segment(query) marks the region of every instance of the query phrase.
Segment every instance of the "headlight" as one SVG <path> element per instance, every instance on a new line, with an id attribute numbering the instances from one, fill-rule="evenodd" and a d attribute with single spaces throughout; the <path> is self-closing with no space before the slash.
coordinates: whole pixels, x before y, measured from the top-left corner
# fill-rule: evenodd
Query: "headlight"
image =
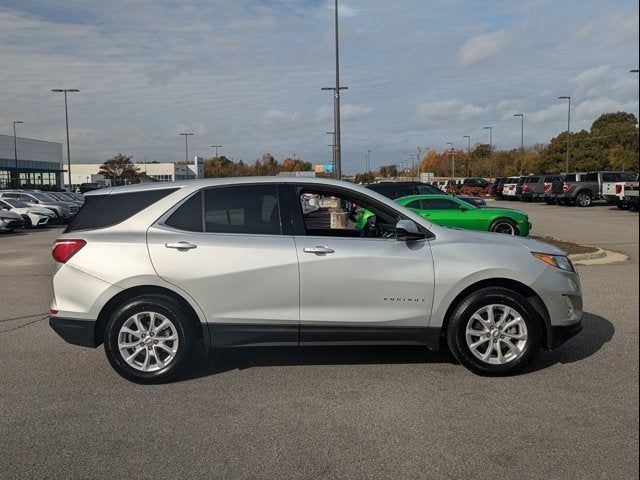
<path id="1" fill-rule="evenodd" d="M 551 266 L 567 271 L 571 272 L 575 272 L 575 268 L 570 260 L 567 256 L 559 255 L 550 255 L 541 253 L 531 252 L 534 256 L 543 262 Z"/>

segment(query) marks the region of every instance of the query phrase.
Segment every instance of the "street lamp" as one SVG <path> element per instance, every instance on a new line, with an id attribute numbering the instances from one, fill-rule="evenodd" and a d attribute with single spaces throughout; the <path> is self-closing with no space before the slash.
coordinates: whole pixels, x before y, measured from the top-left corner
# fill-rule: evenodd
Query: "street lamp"
<path id="1" fill-rule="evenodd" d="M 415 155 L 411 154 L 410 153 L 409 157 L 411 161 L 411 176 L 412 182 L 414 179 L 414 175 L 415 163 L 414 158 L 415 160 Z"/>
<path id="2" fill-rule="evenodd" d="M 490 183 L 492 183 L 492 131 L 493 127 L 491 126 L 486 126 L 482 128 L 489 131 L 490 135 L 489 152 L 489 169 Z"/>
<path id="3" fill-rule="evenodd" d="M 67 148 L 68 172 L 69 191 L 71 189 L 71 169 L 70 150 L 69 133 L 68 112 L 67 93 L 76 93 L 80 90 L 73 88 L 75 89 L 51 89 L 51 92 L 60 93 L 64 93 L 65 107 L 66 134 Z"/>
<path id="4" fill-rule="evenodd" d="M 20 184 L 18 167 L 17 146 L 16 128 L 16 124 L 22 124 L 25 122 L 21 121 L 15 121 L 13 122 L 14 144 L 14 148 L 15 170 L 15 177 L 16 179 L 15 184 L 15 188 L 19 188 Z"/>
<path id="5" fill-rule="evenodd" d="M 218 148 L 222 148 L 222 145 L 211 145 L 210 147 L 215 149 L 215 157 L 218 158 Z"/>
<path id="6" fill-rule="evenodd" d="M 521 177 L 523 175 L 523 171 L 524 149 L 523 139 L 524 125 L 524 114 L 522 113 L 518 113 L 513 115 L 515 117 L 520 117 L 521 119 L 521 145 L 520 149 L 521 151 L 520 172 Z"/>
<path id="7" fill-rule="evenodd" d="M 188 167 L 188 136 L 192 136 L 195 134 L 190 132 L 188 133 L 181 133 L 177 134 L 185 137 L 185 163 L 186 175 L 187 179 L 189 178 Z M 197 169 L 196 171 L 196 179 L 197 177 Z"/>
<path id="8" fill-rule="evenodd" d="M 463 135 L 463 138 L 467 138 L 468 142 L 467 162 L 467 172 L 469 178 L 471 176 L 470 171 L 470 135 Z"/>
<path id="9" fill-rule="evenodd" d="M 571 112 L 571 96 L 559 96 L 558 99 L 563 100 L 568 100 L 568 108 L 567 139 L 566 160 L 566 164 L 565 173 L 568 174 L 569 170 L 570 146 L 570 138 L 571 130 L 570 126 Z"/>
<path id="10" fill-rule="evenodd" d="M 451 179 L 452 181 L 455 176 L 455 168 L 453 152 L 454 152 L 454 145 L 452 142 L 448 142 L 445 144 L 450 145 L 449 153 L 450 151 L 451 163 Z"/>

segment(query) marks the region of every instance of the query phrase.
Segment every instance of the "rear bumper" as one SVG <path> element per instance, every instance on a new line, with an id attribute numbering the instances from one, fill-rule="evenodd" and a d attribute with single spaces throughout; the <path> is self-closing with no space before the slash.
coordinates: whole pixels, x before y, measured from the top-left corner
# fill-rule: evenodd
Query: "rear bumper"
<path id="1" fill-rule="evenodd" d="M 100 343 L 95 340 L 95 321 L 89 320 L 80 320 L 50 316 L 49 319 L 49 325 L 57 334 L 67 342 L 71 344 L 87 347 L 96 348 Z"/>

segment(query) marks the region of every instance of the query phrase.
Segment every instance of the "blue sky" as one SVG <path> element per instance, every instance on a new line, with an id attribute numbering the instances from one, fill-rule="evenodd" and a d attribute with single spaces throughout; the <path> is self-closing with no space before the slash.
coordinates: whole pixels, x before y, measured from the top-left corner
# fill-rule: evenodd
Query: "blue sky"
<path id="1" fill-rule="evenodd" d="M 294 154 L 318 164 L 331 161 L 330 138 L 325 132 L 332 130 L 332 95 L 319 89 L 334 83 L 332 0 L 199 0 L 188 2 L 157 0 L 88 1 L 0 0 L 0 133 L 10 133 L 12 120 L 23 120 L 20 135 L 63 142 L 64 138 L 63 98 L 48 91 L 52 88 L 77 88 L 82 91 L 69 98 L 73 161 L 101 161 L 119 151 L 159 161 L 184 159 L 184 143 L 178 132 L 191 130 L 190 155 L 211 156 L 211 144 L 222 144 L 224 155 L 251 162 L 267 151 L 280 159 Z M 494 125 L 494 141 L 498 148 L 519 147 L 521 125 L 512 113 L 525 112 L 525 144 L 545 142 L 566 127 L 566 104 L 556 100 L 558 95 L 572 95 L 574 129 L 586 128 L 603 112 L 621 110 L 638 113 L 638 76 L 627 72 L 638 67 L 638 1 L 583 1 L 341 0 L 341 81 L 350 88 L 342 96 L 343 165 L 347 173 L 363 169 L 365 151 L 371 150 L 373 167 L 405 160 L 419 146 L 443 150 L 450 141 L 458 147 L 467 146 L 463 135 L 471 135 L 472 143 L 487 142 L 485 125 Z"/>

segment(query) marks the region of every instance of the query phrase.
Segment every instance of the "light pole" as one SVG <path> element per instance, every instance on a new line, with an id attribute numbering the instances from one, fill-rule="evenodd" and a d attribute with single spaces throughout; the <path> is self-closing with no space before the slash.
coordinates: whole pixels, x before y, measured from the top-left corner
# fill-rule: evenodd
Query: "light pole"
<path id="1" fill-rule="evenodd" d="M 451 166 L 451 180 L 453 180 L 455 176 L 455 166 L 454 153 L 453 155 L 454 149 L 454 144 L 451 142 L 447 142 L 447 145 L 450 145 Z"/>
<path id="2" fill-rule="evenodd" d="M 414 178 L 414 174 L 415 164 L 414 158 L 415 160 L 415 155 L 411 154 L 410 153 L 409 158 L 411 162 L 411 179 L 413 182 Z"/>
<path id="3" fill-rule="evenodd" d="M 370 181 L 369 178 L 371 170 L 371 150 L 368 150 L 367 153 L 367 163 L 366 167 L 367 181 Z"/>
<path id="4" fill-rule="evenodd" d="M 570 126 L 571 112 L 571 96 L 559 96 L 558 99 L 563 100 L 568 100 L 568 106 L 567 137 L 566 162 L 565 173 L 568 174 L 569 172 L 570 147 L 570 138 L 571 130 Z"/>
<path id="5" fill-rule="evenodd" d="M 340 108 L 339 91 L 348 89 L 348 87 L 322 87 L 321 90 L 329 90 L 334 92 L 334 132 L 332 132 L 333 136 L 333 160 L 334 170 L 336 178 L 341 179 L 341 158 L 340 135 Z"/>
<path id="6" fill-rule="evenodd" d="M 215 149 L 215 157 L 218 158 L 218 148 L 222 148 L 222 145 L 211 145 L 210 147 Z"/>
<path id="7" fill-rule="evenodd" d="M 420 181 L 421 167 L 421 162 L 422 164 L 421 155 L 421 148 L 419 147 L 417 147 L 418 153 L 418 178 Z M 427 155 L 430 150 L 430 148 L 428 147 L 422 147 L 424 148 L 425 156 Z"/>
<path id="8" fill-rule="evenodd" d="M 523 140 L 524 128 L 524 114 L 522 113 L 518 113 L 513 115 L 515 117 L 520 117 L 521 119 L 521 144 L 520 151 L 521 149 L 520 171 L 520 176 L 524 175 L 523 174 L 524 151 L 524 144 Z"/>
<path id="9" fill-rule="evenodd" d="M 340 87 L 339 64 L 339 29 L 338 0 L 334 0 L 334 12 L 335 34 L 335 87 L 325 87 L 321 90 L 333 90 L 334 94 L 334 129 L 335 133 L 334 142 L 334 164 L 337 178 L 341 179 L 342 172 L 341 163 L 341 140 L 340 117 L 340 90 L 347 89 L 347 87 Z"/>
<path id="10" fill-rule="evenodd" d="M 187 179 L 189 178 L 188 165 L 188 137 L 192 135 L 193 137 L 194 133 L 181 133 L 177 134 L 185 137 L 185 163 L 186 175 Z M 196 171 L 196 179 L 197 177 L 197 169 Z"/>
<path id="11" fill-rule="evenodd" d="M 13 122 L 14 144 L 14 148 L 15 170 L 15 188 L 19 188 L 20 184 L 18 167 L 17 146 L 16 128 L 16 124 L 22 124 L 25 122 L 21 121 L 15 121 Z"/>
<path id="12" fill-rule="evenodd" d="M 68 172 L 69 192 L 71 189 L 71 169 L 70 150 L 69 133 L 68 110 L 67 93 L 76 93 L 80 90 L 73 88 L 75 89 L 53 89 L 50 91 L 57 93 L 64 93 L 65 107 L 66 134 L 67 150 Z"/>
<path id="13" fill-rule="evenodd" d="M 490 135 L 489 152 L 489 174 L 490 178 L 489 182 L 492 183 L 492 133 L 493 127 L 491 126 L 486 126 L 482 128 L 489 131 Z"/>
<path id="14" fill-rule="evenodd" d="M 467 161 L 467 174 L 469 178 L 471 176 L 470 171 L 470 135 L 464 135 L 463 138 L 466 138 L 468 141 Z"/>

